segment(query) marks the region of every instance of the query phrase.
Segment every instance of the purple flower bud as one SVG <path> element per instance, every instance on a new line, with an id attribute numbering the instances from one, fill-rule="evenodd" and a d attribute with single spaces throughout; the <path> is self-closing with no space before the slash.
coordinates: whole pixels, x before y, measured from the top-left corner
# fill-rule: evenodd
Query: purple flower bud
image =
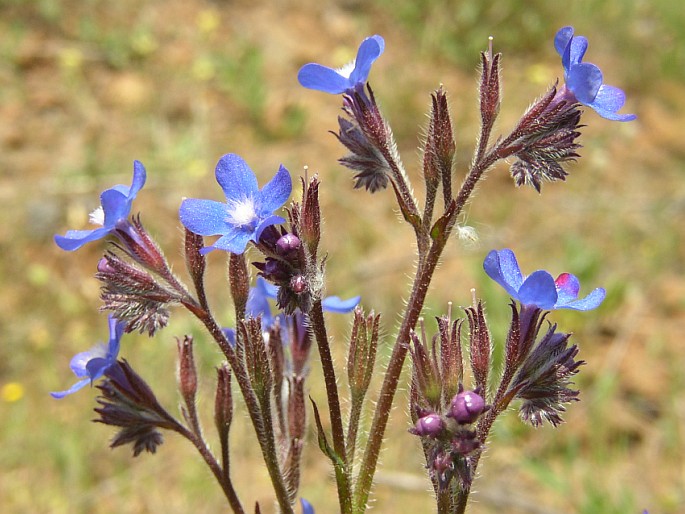
<path id="1" fill-rule="evenodd" d="M 307 283 L 305 278 L 301 275 L 297 275 L 291 279 L 290 284 L 291 289 L 297 294 L 303 293 L 307 288 Z"/>
<path id="2" fill-rule="evenodd" d="M 460 424 L 469 424 L 474 422 L 486 408 L 485 401 L 480 395 L 473 391 L 465 391 L 457 394 L 452 400 L 450 412 L 446 415 L 451 417 Z"/>
<path id="3" fill-rule="evenodd" d="M 284 256 L 300 248 L 300 240 L 295 234 L 287 233 L 278 239 L 276 243 L 276 248 L 279 253 Z"/>
<path id="4" fill-rule="evenodd" d="M 97 267 L 98 272 L 103 273 L 116 273 L 116 270 L 110 265 L 108 260 L 106 260 L 108 259 L 104 257 L 99 260 Z"/>
<path id="5" fill-rule="evenodd" d="M 443 431 L 445 427 L 445 424 L 441 416 L 435 413 L 431 413 L 422 417 L 417 420 L 414 428 L 410 429 L 410 433 L 423 437 L 430 437 L 434 438 L 439 436 Z"/>

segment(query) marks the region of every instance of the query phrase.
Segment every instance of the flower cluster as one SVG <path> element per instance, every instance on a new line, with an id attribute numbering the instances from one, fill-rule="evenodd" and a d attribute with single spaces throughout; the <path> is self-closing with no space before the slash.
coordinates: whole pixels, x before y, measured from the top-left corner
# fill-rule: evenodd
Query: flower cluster
<path id="1" fill-rule="evenodd" d="M 502 53 L 482 52 L 479 97 L 481 129 L 469 168 L 458 181 L 455 138 L 447 94 L 442 86 L 431 95 L 431 109 L 422 152 L 423 195 L 415 196 L 410 174 L 406 173 L 391 129 L 368 82 L 372 65 L 384 52 L 385 40 L 376 34 L 361 41 L 355 60 L 339 70 L 311 62 L 300 69 L 297 80 L 306 88 L 342 96 L 342 111 L 334 134 L 349 153 L 338 161 L 354 172 L 354 188 L 394 194 L 400 214 L 414 232 L 417 266 L 411 293 L 385 368 L 382 388 L 377 398 L 367 398 L 375 375 L 378 346 L 382 338 L 380 314 L 363 312 L 359 296 L 345 300 L 325 294 L 327 253 L 320 248 L 322 219 L 318 176 L 301 179 L 301 195 L 287 204 L 293 192 L 292 178 L 283 164 L 261 189 L 255 174 L 241 157 L 230 152 L 219 159 L 214 174 L 226 201 L 183 198 L 177 215 L 185 230 L 184 256 L 193 287 L 187 287 L 176 275 L 139 215 L 131 215 L 132 202 L 147 180 L 145 167 L 135 160 L 131 186 L 118 185 L 103 192 L 90 220 L 101 226 L 92 230 L 71 230 L 54 238 L 59 247 L 69 252 L 110 235 L 115 237 L 97 266 L 103 311 L 109 311 L 109 342 L 73 356 L 70 367 L 79 380 L 67 390 L 50 394 L 61 399 L 100 379 L 96 421 L 119 429 L 110 446 L 132 445 L 134 455 L 154 453 L 163 441 L 163 431 L 172 431 L 192 443 L 215 477 L 234 512 L 246 512 L 230 478 L 229 432 L 234 419 L 234 380 L 259 445 L 280 512 L 292 514 L 297 506 L 302 451 L 307 431 L 306 381 L 312 364 L 311 347 L 316 344 L 324 378 L 329 424 L 312 398 L 318 445 L 334 468 L 341 513 L 361 512 L 367 504 L 386 428 L 407 355 L 412 359 L 410 394 L 411 432 L 420 442 L 440 512 L 464 512 L 479 462 L 495 420 L 517 401 L 521 420 L 535 427 L 545 424 L 560 425 L 567 404 L 580 398 L 571 381 L 585 361 L 577 360 L 580 348 L 547 319 L 556 308 L 587 312 L 600 306 L 607 293 L 600 287 L 581 298 L 579 278 L 567 272 L 555 278 L 543 269 L 524 276 L 512 249 L 492 250 L 483 261 L 484 272 L 511 296 L 511 319 L 503 346 L 504 365 L 494 365 L 493 349 L 498 343 L 491 333 L 483 303 L 475 297 L 460 319 L 452 319 L 452 312 L 437 318 L 437 332 L 429 339 L 421 315 L 438 262 L 480 181 L 500 161 L 511 159 L 510 173 L 517 185 L 530 184 L 540 193 L 542 181 L 565 181 L 567 162 L 577 159 L 583 104 L 609 120 L 631 121 L 636 115 L 619 113 L 626 100 L 622 90 L 605 84 L 598 66 L 583 61 L 589 43 L 566 26 L 555 35 L 554 46 L 562 59 L 565 85 L 550 87 L 522 116 L 508 135 L 492 136 L 501 105 Z M 216 366 L 214 421 L 219 443 L 216 456 L 209 447 L 197 408 L 202 381 L 193 354 L 193 335 L 177 337 L 180 414 L 177 418 L 166 411 L 144 379 L 119 354 L 123 333 L 137 331 L 151 336 L 166 327 L 174 306 L 187 309 L 214 340 L 223 358 Z M 208 253 L 224 249 L 228 262 L 228 286 L 234 311 L 232 328 L 222 328 L 205 288 Z M 348 396 L 343 404 L 324 312 L 353 313 L 346 364 Z M 371 405 L 374 419 L 366 437 L 360 434 L 361 421 Z M 314 514 L 313 506 L 301 498 L 302 514 Z M 259 271 L 251 288 L 250 264 Z M 219 236 L 208 245 L 204 238 Z M 281 312 L 273 313 L 272 299 Z"/>

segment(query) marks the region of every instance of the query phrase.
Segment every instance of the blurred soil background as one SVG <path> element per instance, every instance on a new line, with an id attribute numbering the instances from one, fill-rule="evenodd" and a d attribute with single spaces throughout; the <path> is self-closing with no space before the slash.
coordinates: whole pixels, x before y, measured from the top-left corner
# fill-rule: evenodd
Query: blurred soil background
<path id="1" fill-rule="evenodd" d="M 330 295 L 362 295 L 364 307 L 384 313 L 384 339 L 380 360 L 387 359 L 413 267 L 412 232 L 400 222 L 389 191 L 372 196 L 352 188 L 351 174 L 335 162 L 344 152 L 333 136 L 341 98 L 301 89 L 295 80 L 298 68 L 309 61 L 338 66 L 352 59 L 362 38 L 378 32 L 386 39 L 386 51 L 374 66 L 370 78 L 417 190 L 421 191 L 419 146 L 432 90 L 443 84 L 450 97 L 458 149 L 457 184 L 470 163 L 478 121 L 476 94 L 478 54 L 493 34 L 496 51 L 503 51 L 504 100 L 498 127 L 505 133 L 529 104 L 563 73 L 552 43 L 557 28 L 571 24 L 591 41 L 586 59 L 601 66 L 607 83 L 626 89 L 627 111 L 639 114 L 636 123 L 612 123 L 585 112 L 581 157 L 565 183 L 544 184 L 542 193 L 514 187 L 505 163 L 490 171 L 463 223 L 477 229 L 479 240 L 452 243 L 429 295 L 426 320 L 443 313 L 448 301 L 467 306 L 473 287 L 486 300 L 497 348 L 501 347 L 509 309 L 505 293 L 485 277 L 480 263 L 491 248 L 513 247 L 524 271 L 576 272 L 585 293 L 602 284 L 610 292 L 602 308 L 589 313 L 555 312 L 549 318 L 574 335 L 586 364 L 576 381 L 583 401 L 570 406 L 564 426 L 535 430 L 520 423 L 514 410 L 500 420 L 481 466 L 471 512 L 625 514 L 649 509 L 651 514 L 685 512 L 685 223 L 685 14 L 678 2 L 577 0 L 572 2 L 444 0 L 250 1 L 0 0 L 0 331 L 0 511 L 7 513 L 150 513 L 225 512 L 221 492 L 188 443 L 170 434 L 157 454 L 132 458 L 129 449 L 108 449 L 111 428 L 91 423 L 97 390 L 88 389 L 59 402 L 47 394 L 71 385 L 70 357 L 107 338 L 105 315 L 99 313 L 99 285 L 92 275 L 105 244 L 91 244 L 72 255 L 57 249 L 52 234 L 85 227 L 101 191 L 117 183 L 130 184 L 133 158 L 146 165 L 149 180 L 133 206 L 183 273 L 178 208 L 182 197 L 222 198 L 212 172 L 220 155 L 233 151 L 244 157 L 264 184 L 282 163 L 297 175 L 305 165 L 321 176 Z M 220 357 L 198 325 L 178 310 L 169 327 L 152 340 L 135 334 L 124 337 L 122 354 L 146 377 L 170 409 L 178 400 L 175 385 L 175 334 L 194 333 L 203 378 L 201 407 L 211 437 L 214 371 Z M 407 391 L 399 392 L 374 495 L 375 513 L 433 512 L 418 441 L 408 434 Z M 273 512 L 268 479 L 244 415 L 238 415 L 232 430 L 232 470 L 240 496 L 248 506 L 259 500 L 265 512 Z M 332 475 L 311 431 L 305 454 L 301 494 L 315 505 L 317 514 L 337 511 Z M 211 253 L 212 299 L 227 325 L 232 323 L 224 278 L 224 255 Z M 332 318 L 335 353 L 342 370 L 349 317 Z M 315 354 L 309 392 L 320 405 L 326 400 Z"/>

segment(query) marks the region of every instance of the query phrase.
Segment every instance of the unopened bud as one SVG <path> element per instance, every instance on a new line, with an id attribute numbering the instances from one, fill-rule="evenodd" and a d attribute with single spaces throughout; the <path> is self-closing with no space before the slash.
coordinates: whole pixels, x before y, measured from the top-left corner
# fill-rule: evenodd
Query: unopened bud
<path id="1" fill-rule="evenodd" d="M 316 256 L 320 238 L 321 222 L 321 217 L 319 201 L 319 181 L 317 177 L 313 177 L 306 186 L 303 195 L 302 210 L 301 231 L 300 235 L 310 254 L 314 259 Z"/>
<path id="2" fill-rule="evenodd" d="M 239 319 L 244 317 L 250 288 L 249 283 L 249 274 L 244 254 L 239 254 L 231 253 L 229 260 L 229 279 L 231 295 L 236 309 L 236 317 Z"/>
<path id="3" fill-rule="evenodd" d="M 474 391 L 463 391 L 454 396 L 451 403 L 450 412 L 446 415 L 452 418 L 460 424 L 469 424 L 475 422 L 481 414 L 487 409 L 484 399 Z"/>
<path id="4" fill-rule="evenodd" d="M 202 236 L 194 233 L 186 228 L 184 244 L 186 266 L 195 286 L 196 292 L 204 291 L 203 279 L 206 266 L 206 257 L 200 251 L 204 245 L 204 240 Z"/>
<path id="5" fill-rule="evenodd" d="M 414 427 L 408 431 L 411 433 L 423 437 L 437 438 L 445 430 L 445 423 L 441 416 L 435 413 L 432 413 L 419 418 L 416 422 Z"/>
<path id="6" fill-rule="evenodd" d="M 285 256 L 296 250 L 300 248 L 301 243 L 299 238 L 293 234 L 287 233 L 278 239 L 276 243 L 276 249 L 281 255 Z"/>
<path id="7" fill-rule="evenodd" d="M 109 263 L 108 259 L 104 257 L 102 257 L 99 261 L 97 265 L 97 269 L 99 273 L 106 274 L 111 274 L 116 273 L 116 270 Z"/>
<path id="8" fill-rule="evenodd" d="M 219 433 L 222 438 L 227 436 L 232 421 L 233 413 L 233 405 L 231 387 L 231 370 L 225 362 L 221 367 L 217 368 L 217 385 L 215 401 L 215 424 Z"/>
<path id="9" fill-rule="evenodd" d="M 197 372 L 194 361 L 193 348 L 193 337 L 185 335 L 183 340 L 177 339 L 177 343 L 179 355 L 179 383 L 180 391 L 184 399 L 185 403 L 189 406 L 194 404 L 197 390 Z"/>
<path id="10" fill-rule="evenodd" d="M 305 278 L 301 275 L 297 275 L 290 280 L 290 287 L 294 293 L 299 294 L 303 293 L 307 288 L 307 283 Z"/>

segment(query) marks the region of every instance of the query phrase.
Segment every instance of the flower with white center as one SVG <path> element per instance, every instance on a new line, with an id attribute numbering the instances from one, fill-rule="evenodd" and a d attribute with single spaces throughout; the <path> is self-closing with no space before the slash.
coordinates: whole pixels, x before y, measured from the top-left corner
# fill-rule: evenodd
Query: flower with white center
<path id="1" fill-rule="evenodd" d="M 340 94 L 362 89 L 368 78 L 372 63 L 384 52 L 384 40 L 379 34 L 365 38 L 359 47 L 356 59 L 343 67 L 335 69 L 315 63 L 310 63 L 303 66 L 298 73 L 298 80 L 303 87 L 332 94 Z"/>
<path id="2" fill-rule="evenodd" d="M 182 224 L 193 233 L 204 236 L 221 236 L 215 243 L 202 249 L 200 253 L 206 253 L 215 249 L 223 250 L 238 254 L 243 253 L 249 241 L 258 242 L 262 232 L 268 226 L 283 223 L 285 219 L 272 213 L 278 209 L 288 200 L 292 189 L 291 177 L 287 169 L 281 165 L 274 178 L 260 190 L 255 175 L 243 159 L 235 154 L 226 154 L 219 160 L 215 173 L 217 181 L 222 188 L 226 197 L 226 203 L 211 200 L 197 199 L 184 199 L 181 205 L 179 215 Z"/>
<path id="3" fill-rule="evenodd" d="M 54 239 L 57 245 L 61 248 L 68 251 L 74 251 L 89 242 L 103 238 L 115 230 L 118 223 L 127 222 L 131 209 L 132 202 L 146 181 L 146 171 L 142 163 L 136 160 L 134 164 L 133 180 L 131 186 L 117 185 L 101 193 L 101 206 L 94 210 L 89 217 L 89 222 L 99 227 L 91 230 L 69 230 L 64 236 L 56 235 Z"/>

